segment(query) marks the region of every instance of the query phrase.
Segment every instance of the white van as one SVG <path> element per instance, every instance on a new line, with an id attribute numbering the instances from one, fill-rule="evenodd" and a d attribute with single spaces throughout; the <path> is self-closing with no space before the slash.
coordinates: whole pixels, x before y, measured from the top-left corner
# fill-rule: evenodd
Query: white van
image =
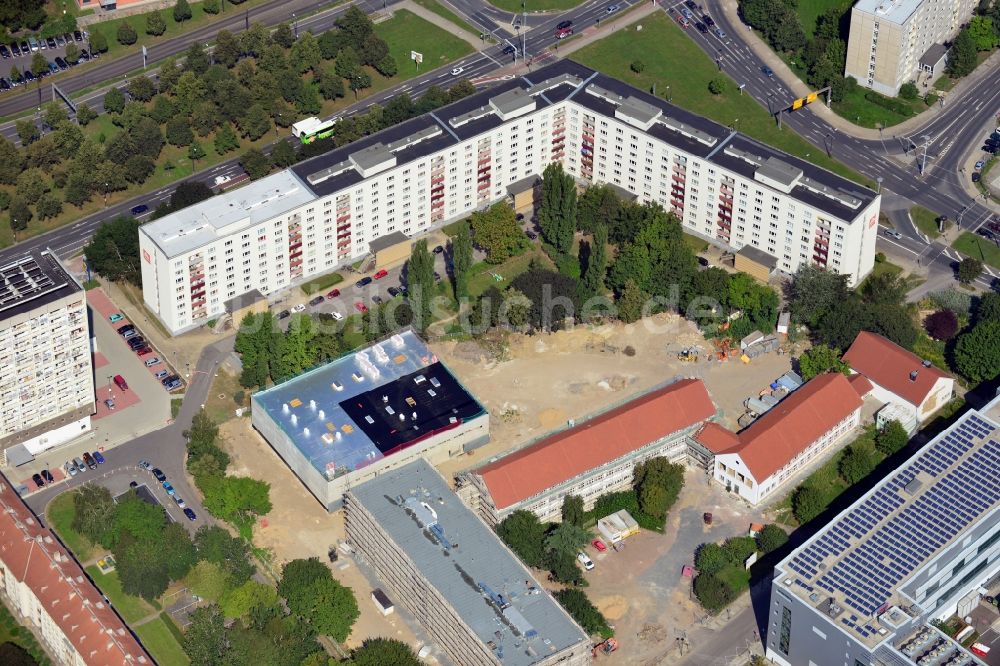
<path id="1" fill-rule="evenodd" d="M 594 562 L 591 560 L 587 554 L 582 551 L 578 553 L 577 558 L 581 563 L 587 571 L 592 570 L 595 566 Z"/>

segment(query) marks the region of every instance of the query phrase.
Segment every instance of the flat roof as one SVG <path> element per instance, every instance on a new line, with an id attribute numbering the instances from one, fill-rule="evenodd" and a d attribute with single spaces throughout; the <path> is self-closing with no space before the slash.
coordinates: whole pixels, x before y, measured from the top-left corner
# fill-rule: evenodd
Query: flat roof
<path id="1" fill-rule="evenodd" d="M 219 237 L 231 234 L 250 227 L 315 200 L 316 196 L 296 175 L 293 170 L 285 170 L 225 192 L 141 226 L 140 230 L 170 259 L 203 246 Z"/>
<path id="2" fill-rule="evenodd" d="M 486 413 L 412 330 L 407 329 L 382 342 L 362 349 L 266 390 L 255 393 L 252 397 L 314 467 L 329 478 L 361 468 L 436 433 Z"/>
<path id="3" fill-rule="evenodd" d="M 375 253 L 399 244 L 410 242 L 410 238 L 405 234 L 399 231 L 394 231 L 370 241 L 369 246 L 371 252 Z"/>
<path id="4" fill-rule="evenodd" d="M 773 270 L 777 264 L 777 258 L 763 250 L 750 245 L 745 245 L 735 254 L 743 256 L 752 261 Z"/>
<path id="5" fill-rule="evenodd" d="M 395 166 L 401 166 L 476 137 L 506 123 L 500 115 L 525 112 L 531 114 L 571 97 L 573 102 L 599 115 L 622 120 L 645 133 L 686 152 L 742 174 L 751 181 L 758 168 L 785 183 L 791 173 L 803 173 L 788 194 L 794 198 L 842 220 L 851 221 L 865 205 L 874 200 L 876 193 L 815 165 L 759 143 L 724 126 L 573 61 L 561 60 L 523 76 L 483 89 L 467 97 L 291 167 L 291 171 L 319 197 L 339 191 L 364 181 L 358 163 L 377 167 L 388 154 L 395 157 Z M 393 148 L 386 154 L 378 145 Z M 367 159 L 373 153 L 378 153 L 379 159 Z"/>
<path id="6" fill-rule="evenodd" d="M 774 576 L 784 590 L 801 597 L 840 628 L 870 647 L 879 643 L 901 623 L 895 621 L 893 611 L 917 605 L 917 590 L 935 570 L 945 571 L 966 547 L 963 538 L 980 524 L 994 524 L 1000 496 L 1000 396 L 980 411 L 970 410 L 899 468 L 777 565 Z"/>
<path id="7" fill-rule="evenodd" d="M 37 309 L 76 292 L 82 291 L 82 287 L 69 275 L 53 253 L 47 249 L 41 252 L 37 251 L 0 266 L 0 321 Z"/>
<path id="8" fill-rule="evenodd" d="M 541 586 L 529 571 L 482 521 L 458 499 L 438 472 L 422 459 L 417 460 L 351 488 L 349 494 L 372 515 L 381 527 L 434 588 L 452 607 L 484 645 L 491 645 L 494 654 L 507 666 L 529 666 L 567 648 L 589 642 L 589 638 Z"/>
<path id="9" fill-rule="evenodd" d="M 855 10 L 875 15 L 881 21 L 886 21 L 900 25 L 906 22 L 913 13 L 917 10 L 924 0 L 860 0 L 854 5 Z"/>

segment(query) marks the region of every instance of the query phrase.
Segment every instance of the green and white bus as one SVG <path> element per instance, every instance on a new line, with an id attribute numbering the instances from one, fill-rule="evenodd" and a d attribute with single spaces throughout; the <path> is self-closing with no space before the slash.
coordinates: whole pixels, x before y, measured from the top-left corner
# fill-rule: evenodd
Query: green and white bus
<path id="1" fill-rule="evenodd" d="M 315 117 L 309 117 L 292 125 L 292 135 L 299 139 L 303 144 L 307 144 L 317 139 L 327 138 L 333 135 L 336 119 L 332 119 L 327 121 L 323 121 Z"/>

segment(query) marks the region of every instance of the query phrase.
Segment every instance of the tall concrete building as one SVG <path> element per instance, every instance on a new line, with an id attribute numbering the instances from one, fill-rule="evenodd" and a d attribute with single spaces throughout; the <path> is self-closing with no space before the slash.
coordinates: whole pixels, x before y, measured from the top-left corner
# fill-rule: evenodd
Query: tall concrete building
<path id="1" fill-rule="evenodd" d="M 409 611 L 456 666 L 581 666 L 592 663 L 591 644 L 586 634 L 503 543 L 453 493 L 443 477 L 425 461 L 418 459 L 350 489 L 344 496 L 346 532 L 361 561 L 370 565 L 390 596 Z"/>
<path id="2" fill-rule="evenodd" d="M 791 274 L 802 264 L 815 264 L 848 276 L 853 286 L 873 269 L 880 197 L 875 192 L 578 64 L 560 61 L 322 155 L 140 227 L 144 301 L 172 334 L 182 333 L 226 312 L 226 301 L 255 289 L 267 296 L 370 254 L 383 237 L 400 233 L 413 237 L 519 193 L 552 162 L 558 162 L 582 184 L 607 183 L 643 202 L 655 203 L 677 215 L 687 231 L 727 249 L 755 248 L 765 255 L 768 269 Z"/>
<path id="3" fill-rule="evenodd" d="M 22 464 L 41 452 L 63 444 L 89 431 L 95 407 L 95 396 L 89 325 L 85 291 L 66 271 L 50 251 L 43 252 L 22 257 L 0 268 L 0 449 L 3 453 L 2 464 Z"/>
<path id="4" fill-rule="evenodd" d="M 970 410 L 852 505 L 821 527 L 819 531 L 775 567 L 767 623 L 767 657 L 784 666 L 848 666 L 952 664 L 965 666 L 980 662 L 931 624 L 935 620 L 968 616 L 983 594 L 982 586 L 1000 571 L 1000 403 L 999 396 L 980 410 Z"/>
<path id="5" fill-rule="evenodd" d="M 947 50 L 944 45 L 956 35 L 961 27 L 970 17 L 978 4 L 977 0 L 860 0 L 852 9 L 846 59 L 845 76 L 854 77 L 860 85 L 890 96 L 897 95 L 901 85 L 910 81 L 927 82 L 943 74 Z"/>

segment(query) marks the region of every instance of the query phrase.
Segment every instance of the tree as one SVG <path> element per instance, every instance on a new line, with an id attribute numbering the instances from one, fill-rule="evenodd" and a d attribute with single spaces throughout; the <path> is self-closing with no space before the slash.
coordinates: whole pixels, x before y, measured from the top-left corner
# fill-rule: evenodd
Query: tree
<path id="1" fill-rule="evenodd" d="M 992 292 L 987 292 L 981 296 L 976 306 L 974 314 L 974 320 L 976 324 L 986 321 L 1000 321 L 1000 294 Z"/>
<path id="2" fill-rule="evenodd" d="M 320 113 L 322 108 L 322 101 L 319 93 L 315 87 L 310 85 L 303 85 L 295 100 L 296 108 L 301 115 L 315 115 Z M 288 115 L 287 120 L 289 126 L 294 118 Z"/>
<path id="3" fill-rule="evenodd" d="M 904 447 L 909 439 L 909 434 L 900 422 L 896 420 L 892 420 L 883 426 L 882 430 L 876 435 L 876 447 L 887 456 L 897 452 Z"/>
<path id="4" fill-rule="evenodd" d="M 714 95 L 722 95 L 728 90 L 728 79 L 722 75 L 713 77 L 709 82 L 708 87 L 709 92 Z"/>
<path id="5" fill-rule="evenodd" d="M 134 540 L 145 540 L 158 538 L 166 522 L 166 515 L 164 510 L 159 504 L 150 504 L 139 498 L 135 492 L 131 491 L 118 501 L 109 535 L 110 541 L 108 545 L 113 548 L 127 533 Z"/>
<path id="6" fill-rule="evenodd" d="M 407 265 L 407 281 L 409 289 L 408 298 L 413 305 L 416 318 L 416 327 L 423 332 L 430 325 L 432 314 L 432 300 L 434 293 L 434 260 L 427 248 L 426 239 L 419 239 L 413 246 L 410 259 Z"/>
<path id="7" fill-rule="evenodd" d="M 9 76 L 11 81 L 20 83 L 23 79 L 23 76 L 20 70 L 16 65 L 12 64 L 9 71 Z"/>
<path id="8" fill-rule="evenodd" d="M 645 64 L 640 60 L 636 59 L 631 62 L 630 67 L 631 71 L 638 74 L 643 72 L 645 68 Z"/>
<path id="9" fill-rule="evenodd" d="M 859 441 L 847 448 L 839 464 L 839 472 L 844 481 L 852 485 L 869 475 L 877 465 L 878 461 L 874 447 L 867 442 Z"/>
<path id="10" fill-rule="evenodd" d="M 742 566 L 748 558 L 756 552 L 757 548 L 756 542 L 754 538 L 749 536 L 735 536 L 727 539 L 722 547 L 731 563 Z"/>
<path id="11" fill-rule="evenodd" d="M 36 141 L 41 137 L 41 133 L 34 121 L 30 119 L 16 121 L 16 127 L 18 136 L 23 146 L 26 146 Z"/>
<path id="12" fill-rule="evenodd" d="M 910 81 L 901 85 L 898 95 L 901 98 L 910 101 L 916 100 L 919 95 L 919 91 L 915 83 Z"/>
<path id="13" fill-rule="evenodd" d="M 294 46 L 296 39 L 290 26 L 288 23 L 280 23 L 271 34 L 271 40 L 277 45 L 284 49 L 290 49 Z"/>
<path id="14" fill-rule="evenodd" d="M 576 212 L 577 206 L 576 185 L 572 176 L 564 172 L 560 162 L 552 162 L 543 170 L 542 183 L 541 202 L 538 215 L 540 228 L 544 239 L 562 253 L 567 253 L 572 249 L 573 236 L 576 226 Z"/>
<path id="15" fill-rule="evenodd" d="M 290 166 L 297 161 L 297 156 L 290 142 L 286 141 L 280 141 L 275 146 L 271 153 L 271 159 L 275 166 L 282 169 Z"/>
<path id="16" fill-rule="evenodd" d="M 146 34 L 157 36 L 163 35 L 167 27 L 166 22 L 160 12 L 155 10 L 146 14 L 146 23 L 145 30 Z"/>
<path id="17" fill-rule="evenodd" d="M 728 584 L 723 580 L 714 575 L 708 574 L 699 574 L 694 581 L 694 593 L 703 607 L 711 613 L 716 613 L 733 601 L 735 594 Z"/>
<path id="18" fill-rule="evenodd" d="M 561 511 L 561 515 L 563 522 L 567 522 L 579 526 L 583 525 L 585 518 L 584 501 L 581 496 L 571 494 L 564 497 Z"/>
<path id="19" fill-rule="evenodd" d="M 135 30 L 127 21 L 123 21 L 119 26 L 117 30 L 117 40 L 120 44 L 128 46 L 133 45 L 137 40 L 137 34 Z"/>
<path id="20" fill-rule="evenodd" d="M 32 57 L 31 62 L 31 69 L 37 74 L 41 74 L 49 71 L 47 58 L 41 52 L 35 52 Z"/>
<path id="21" fill-rule="evenodd" d="M 187 0 L 177 0 L 177 1 L 173 9 L 173 15 L 175 22 L 180 23 L 192 18 L 192 10 Z"/>
<path id="22" fill-rule="evenodd" d="M 398 65 L 395 59 L 391 54 L 387 54 L 378 62 L 374 66 L 381 75 L 387 78 L 395 76 L 398 72 Z"/>
<path id="23" fill-rule="evenodd" d="M 200 557 L 223 568 L 228 585 L 235 588 L 243 584 L 251 578 L 254 572 L 254 567 L 250 559 L 249 544 L 240 537 L 233 537 L 223 528 L 216 526 L 203 526 L 196 532 L 194 540 Z"/>
<path id="24" fill-rule="evenodd" d="M 91 33 L 89 43 L 91 51 L 95 51 L 100 53 L 104 53 L 108 51 L 108 45 L 106 37 L 98 30 L 94 29 Z"/>
<path id="25" fill-rule="evenodd" d="M 33 215 L 27 203 L 21 197 L 16 197 L 11 199 L 9 210 L 9 221 L 11 229 L 15 231 L 25 230 Z"/>
<path id="26" fill-rule="evenodd" d="M 998 35 L 992 19 L 987 16 L 974 16 L 970 20 L 966 29 L 970 35 L 977 51 L 990 51 L 996 47 L 998 42 Z"/>
<path id="27" fill-rule="evenodd" d="M 204 0 L 202 4 L 203 11 L 207 14 L 215 15 L 219 13 L 220 7 L 220 0 Z M 226 0 L 222 0 L 223 2 Z"/>
<path id="28" fill-rule="evenodd" d="M 216 153 L 222 155 L 232 151 L 238 149 L 240 145 L 237 137 L 230 123 L 226 122 L 216 134 L 213 143 Z"/>
<path id="29" fill-rule="evenodd" d="M 800 486 L 793 495 L 792 500 L 793 513 L 800 524 L 807 523 L 816 517 L 826 509 L 826 504 L 823 496 L 820 491 L 810 486 Z"/>
<path id="30" fill-rule="evenodd" d="M 566 552 L 555 550 L 548 550 L 545 555 L 545 566 L 550 572 L 553 579 L 558 582 L 568 585 L 581 585 L 585 582 L 581 571 L 577 563 L 577 557 L 575 552 Z"/>
<path id="31" fill-rule="evenodd" d="M 700 574 L 715 574 L 733 563 L 730 559 L 728 553 L 719 545 L 713 542 L 709 542 L 701 545 L 697 550 L 695 557 L 695 566 Z"/>
<path id="32" fill-rule="evenodd" d="M 129 594 L 151 600 L 161 596 L 168 586 L 170 581 L 167 563 L 162 556 L 164 552 L 160 538 L 135 538 L 127 533 L 117 543 L 113 551 L 116 562 L 116 571 L 119 577 L 123 591 Z"/>
<path id="33" fill-rule="evenodd" d="M 241 131 L 241 135 L 251 141 L 255 141 L 263 136 L 271 127 L 271 121 L 265 109 L 259 104 L 253 104 L 247 111 L 245 115 L 236 120 Z"/>
<path id="34" fill-rule="evenodd" d="M 497 532 L 501 540 L 529 567 L 539 568 L 543 565 L 545 549 L 544 547 L 546 527 L 533 512 L 522 510 L 516 510 L 496 526 Z"/>
<path id="35" fill-rule="evenodd" d="M 74 65 L 78 63 L 81 57 L 80 48 L 74 43 L 68 43 L 65 49 L 65 59 L 70 65 Z"/>
<path id="36" fill-rule="evenodd" d="M 175 116 L 166 124 L 166 141 L 172 145 L 181 147 L 190 145 L 194 139 L 194 136 L 187 118 L 182 116 Z"/>
<path id="37" fill-rule="evenodd" d="M 832 348 L 848 348 L 861 330 L 870 328 L 871 314 L 865 304 L 856 298 L 845 298 L 844 300 L 833 305 L 826 313 L 822 315 L 815 330 L 816 337 Z"/>
<path id="38" fill-rule="evenodd" d="M 1000 321 L 994 320 L 982 320 L 969 331 L 963 334 L 958 339 L 954 353 L 956 370 L 972 382 L 976 383 L 992 379 L 1000 373 L 1000 344 L 996 344 L 1000 337 Z"/>
<path id="39" fill-rule="evenodd" d="M 459 226 L 458 232 L 451 241 L 452 270 L 455 282 L 455 288 L 456 296 L 460 298 L 468 296 L 468 283 L 469 271 L 473 263 L 473 251 L 471 231 L 469 224 L 464 223 Z"/>
<path id="40" fill-rule="evenodd" d="M 502 263 L 516 254 L 526 246 L 527 239 L 517 222 L 514 211 L 504 203 L 500 202 L 483 211 L 477 211 L 472 214 L 470 221 L 473 240 L 476 246 L 483 250 L 486 254 L 486 262 L 492 264 Z"/>
<path id="41" fill-rule="evenodd" d="M 10 641 L 0 643 L 0 662 L 6 666 L 38 666 L 38 661 L 24 648 L 20 645 Z"/>
<path id="42" fill-rule="evenodd" d="M 633 486 L 639 498 L 640 508 L 649 515 L 656 518 L 664 518 L 666 513 L 676 500 L 684 484 L 683 467 L 679 465 L 670 463 L 668 459 L 661 457 L 654 457 L 635 466 Z M 661 493 L 650 491 L 654 487 L 664 491 Z"/>
<path id="43" fill-rule="evenodd" d="M 611 630 L 605 617 L 590 601 L 584 592 L 577 589 L 568 588 L 557 591 L 553 595 L 563 607 L 588 634 L 609 634 Z"/>
<path id="44" fill-rule="evenodd" d="M 107 542 L 109 532 L 116 505 L 110 491 L 103 486 L 94 483 L 88 482 L 72 493 L 74 510 L 72 525 L 72 529 L 85 537 L 94 544 L 102 544 Z"/>
<path id="45" fill-rule="evenodd" d="M 619 319 L 625 323 L 631 323 L 636 321 L 643 316 L 645 306 L 648 300 L 648 295 L 641 290 L 634 280 L 628 280 L 616 302 Z"/>
<path id="46" fill-rule="evenodd" d="M 129 132 L 129 136 L 134 140 L 137 152 L 153 159 L 158 157 L 164 144 L 164 138 L 158 124 L 149 117 L 142 117 Z"/>
<path id="47" fill-rule="evenodd" d="M 850 376 L 850 365 L 846 362 L 841 360 L 841 350 L 831 348 L 823 344 L 818 344 L 803 353 L 799 359 L 799 373 L 806 382 L 820 374 L 832 371 Z"/>
<path id="48" fill-rule="evenodd" d="M 211 64 L 209 55 L 204 46 L 200 41 L 195 41 L 189 46 L 184 55 L 184 69 L 196 76 L 200 77 L 207 72 Z"/>
<path id="49" fill-rule="evenodd" d="M 953 41 L 947 61 L 946 69 L 953 78 L 960 78 L 966 76 L 974 70 L 978 62 L 976 41 L 969 29 L 964 27 Z"/>
<path id="50" fill-rule="evenodd" d="M 559 555 L 570 555 L 575 557 L 581 548 L 591 541 L 592 535 L 590 531 L 577 524 L 565 521 L 560 523 L 550 531 L 545 540 L 545 551 L 554 551 Z"/>
<path id="51" fill-rule="evenodd" d="M 260 151 L 256 149 L 250 149 L 243 154 L 239 159 L 240 164 L 250 177 L 254 180 L 264 177 L 271 171 L 271 163 L 269 158 Z"/>
<path id="52" fill-rule="evenodd" d="M 27 204 L 35 204 L 42 195 L 49 189 L 45 175 L 40 169 L 34 168 L 30 168 L 22 173 L 17 180 L 17 192 L 20 198 L 24 200 Z"/>
<path id="53" fill-rule="evenodd" d="M 212 604 L 195 609 L 189 616 L 189 623 L 185 631 L 182 645 L 185 652 L 193 664 L 198 664 L 202 666 L 222 666 L 229 647 L 229 633 L 225 626 L 225 618 L 219 606 Z"/>
<path id="54" fill-rule="evenodd" d="M 776 524 L 767 524 L 758 533 L 756 537 L 758 550 L 763 554 L 767 554 L 774 551 L 783 546 L 788 542 L 788 534 Z"/>
<path id="55" fill-rule="evenodd" d="M 113 87 L 104 95 L 103 105 L 106 112 L 111 113 L 121 113 L 125 106 L 126 102 L 123 92 L 118 87 Z"/>
<path id="56" fill-rule="evenodd" d="M 972 258 L 965 258 L 959 263 L 958 270 L 958 279 L 961 284 L 968 285 L 981 276 L 983 269 L 983 263 L 979 260 Z"/>
<path id="57" fill-rule="evenodd" d="M 345 96 L 345 90 L 343 80 L 338 76 L 327 69 L 321 69 L 315 79 L 320 93 L 325 100 L 333 100 Z"/>
<path id="58" fill-rule="evenodd" d="M 36 205 L 36 209 L 40 219 L 45 220 L 53 218 L 59 215 L 63 211 L 62 202 L 56 194 L 44 194 L 38 201 Z"/>
<path id="59" fill-rule="evenodd" d="M 580 308 L 580 292 L 578 280 L 536 265 L 515 278 L 511 283 L 511 288 L 521 292 L 530 304 L 530 327 L 541 330 L 558 330 L 578 315 Z"/>
<path id="60" fill-rule="evenodd" d="M 604 289 L 604 280 L 607 269 L 607 253 L 608 233 L 607 226 L 602 223 L 597 223 L 589 248 L 586 268 L 582 280 L 583 287 L 587 294 L 600 294 Z"/>
<path id="61" fill-rule="evenodd" d="M 80 126 L 85 126 L 98 117 L 98 115 L 87 103 L 80 103 L 77 107 L 76 118 Z"/>
<path id="62" fill-rule="evenodd" d="M 937 340 L 949 340 L 957 334 L 959 324 L 957 315 L 953 311 L 946 309 L 935 311 L 924 319 L 924 326 L 928 334 L 933 338 Z"/>
<path id="63" fill-rule="evenodd" d="M 450 102 L 459 100 L 469 96 L 475 93 L 476 89 L 473 83 L 467 79 L 462 79 L 451 86 L 448 90 L 448 97 Z"/>
<path id="64" fill-rule="evenodd" d="M 237 38 L 229 30 L 220 30 L 216 37 L 216 43 L 213 53 L 215 61 L 230 69 L 236 66 L 242 53 L 242 48 Z"/>
<path id="65" fill-rule="evenodd" d="M 112 282 L 124 280 L 135 285 L 141 285 L 141 276 L 139 262 L 138 221 L 129 216 L 119 215 L 100 226 L 88 244 L 84 248 L 84 254 L 91 269 Z M 67 188 L 71 186 L 74 176 L 70 175 Z M 67 191 L 67 200 L 71 200 Z"/>
<path id="66" fill-rule="evenodd" d="M 291 47 L 289 58 L 289 62 L 293 69 L 300 74 L 310 70 L 315 70 L 322 60 L 322 55 L 316 39 L 310 32 L 305 32 L 300 37 Z"/>
<path id="67" fill-rule="evenodd" d="M 350 662 L 355 666 L 384 666 L 388 665 L 397 666 L 421 666 L 422 662 L 417 657 L 409 645 L 401 641 L 393 639 L 380 637 L 365 639 L 361 646 L 353 651 Z"/>
<path id="68" fill-rule="evenodd" d="M 142 102 L 147 102 L 155 96 L 156 90 L 154 83 L 147 76 L 137 76 L 129 81 L 128 87 L 128 91 L 132 98 Z"/>
<path id="69" fill-rule="evenodd" d="M 269 484 L 249 477 L 226 476 L 199 480 L 199 486 L 205 494 L 204 503 L 206 509 L 213 515 L 238 525 L 252 523 L 255 517 L 268 514 L 272 507 L 269 497 Z"/>
<path id="70" fill-rule="evenodd" d="M 253 580 L 249 580 L 242 585 L 227 591 L 222 595 L 219 601 L 220 606 L 226 616 L 230 618 L 242 618 L 248 616 L 253 609 L 262 605 L 272 606 L 278 603 L 278 596 L 276 590 L 269 585 L 265 585 Z"/>
<path id="71" fill-rule="evenodd" d="M 346 12 L 337 19 L 336 26 L 341 30 L 344 41 L 357 51 L 361 51 L 366 40 L 374 31 L 374 25 L 371 19 L 363 11 L 352 5 Z"/>
<path id="72" fill-rule="evenodd" d="M 289 609 L 311 624 L 319 634 L 328 635 L 341 642 L 346 639 L 354 622 L 360 614 L 355 598 L 351 589 L 334 580 L 328 567 L 315 558 L 292 560 L 283 567 L 281 579 L 278 585 L 278 593 L 285 599 Z"/>
<path id="73" fill-rule="evenodd" d="M 370 87 L 372 83 L 372 79 L 368 73 L 363 71 L 356 71 L 351 75 L 349 85 L 350 89 L 356 93 L 356 99 L 359 91 Z"/>

